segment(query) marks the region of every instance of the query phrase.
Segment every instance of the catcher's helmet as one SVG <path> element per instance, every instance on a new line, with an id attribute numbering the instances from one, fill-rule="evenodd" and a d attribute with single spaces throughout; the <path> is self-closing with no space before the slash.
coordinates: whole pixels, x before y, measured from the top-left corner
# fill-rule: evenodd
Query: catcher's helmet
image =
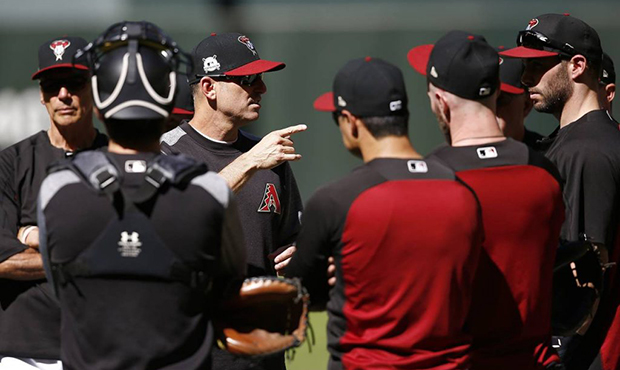
<path id="1" fill-rule="evenodd" d="M 141 120 L 162 119 L 168 117 L 174 105 L 174 98 L 177 82 L 175 73 L 182 65 L 191 66 L 191 58 L 178 47 L 176 43 L 159 28 L 150 22 L 131 22 L 125 21 L 114 24 L 83 49 L 76 53 L 75 59 L 87 58 L 93 70 L 92 83 L 94 103 L 105 119 L 126 120 Z"/>

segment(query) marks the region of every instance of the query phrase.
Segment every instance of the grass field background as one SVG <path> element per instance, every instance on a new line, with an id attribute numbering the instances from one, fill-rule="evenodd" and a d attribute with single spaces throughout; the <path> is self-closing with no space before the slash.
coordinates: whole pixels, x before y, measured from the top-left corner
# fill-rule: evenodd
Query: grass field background
<path id="1" fill-rule="evenodd" d="M 312 312 L 309 316 L 310 322 L 313 327 L 316 341 L 312 346 L 311 353 L 307 342 L 300 347 L 296 349 L 294 359 L 286 361 L 287 370 L 322 370 L 327 368 L 328 354 L 326 347 L 326 334 L 327 314 L 324 312 Z M 308 330 L 308 340 L 312 340 L 310 330 Z"/>

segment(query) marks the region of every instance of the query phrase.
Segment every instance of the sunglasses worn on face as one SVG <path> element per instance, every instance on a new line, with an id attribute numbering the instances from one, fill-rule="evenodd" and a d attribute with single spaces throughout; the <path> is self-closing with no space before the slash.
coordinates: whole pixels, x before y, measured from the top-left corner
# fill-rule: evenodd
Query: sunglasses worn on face
<path id="1" fill-rule="evenodd" d="M 571 57 L 577 54 L 573 47 L 565 43 L 558 42 L 549 38 L 541 33 L 529 30 L 520 31 L 517 38 L 517 45 L 533 49 L 541 50 L 552 49 L 551 51 L 559 52 L 561 56 L 567 57 Z"/>
<path id="2" fill-rule="evenodd" d="M 215 79 L 220 79 L 230 81 L 232 81 L 238 84 L 246 86 L 252 86 L 255 82 L 259 80 L 259 79 L 262 80 L 263 74 L 262 73 L 258 74 L 249 75 L 241 76 L 233 76 L 223 75 L 209 76 Z"/>
<path id="3" fill-rule="evenodd" d="M 64 87 L 71 92 L 79 91 L 84 88 L 87 83 L 87 78 L 67 78 L 69 79 L 47 80 L 41 80 L 40 85 L 42 90 L 47 93 L 56 93 L 63 87 Z"/>

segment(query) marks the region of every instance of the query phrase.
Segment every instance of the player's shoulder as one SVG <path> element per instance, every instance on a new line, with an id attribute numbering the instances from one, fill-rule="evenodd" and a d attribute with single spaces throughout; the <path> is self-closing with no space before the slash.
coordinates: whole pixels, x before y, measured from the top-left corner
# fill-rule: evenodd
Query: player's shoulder
<path id="1" fill-rule="evenodd" d="M 47 131 L 39 131 L 39 132 L 21 140 L 4 149 L 0 152 L 0 156 L 9 156 L 28 152 L 32 152 L 36 150 L 36 147 L 43 145 L 51 145 L 47 136 Z"/>
<path id="2" fill-rule="evenodd" d="M 232 196 L 232 192 L 225 179 L 218 174 L 212 171 L 208 171 L 193 178 L 190 182 L 190 184 L 199 188 L 211 197 L 213 198 L 221 205 L 225 208 L 229 206 Z"/>
<path id="3" fill-rule="evenodd" d="M 160 138 L 160 144 L 164 147 L 173 147 L 179 143 L 185 136 L 186 138 L 187 133 L 186 129 L 183 128 L 184 124 L 182 124 L 171 130 L 163 134 Z"/>
<path id="4" fill-rule="evenodd" d="M 64 168 L 51 173 L 43 180 L 39 193 L 39 203 L 41 208 L 44 209 L 52 198 L 65 188 L 71 185 L 80 183 L 81 179 L 75 172 L 68 168 Z"/>

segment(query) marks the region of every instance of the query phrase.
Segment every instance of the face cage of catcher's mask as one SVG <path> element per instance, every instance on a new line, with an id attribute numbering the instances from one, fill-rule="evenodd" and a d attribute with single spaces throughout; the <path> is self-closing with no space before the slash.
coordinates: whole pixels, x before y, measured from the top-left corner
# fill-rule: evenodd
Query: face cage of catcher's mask
<path id="1" fill-rule="evenodd" d="M 120 94 L 126 81 L 129 70 L 129 64 L 130 52 L 128 51 L 123 58 L 121 70 L 121 74 L 114 89 L 111 94 L 106 100 L 102 102 L 99 95 L 97 79 L 96 73 L 92 77 L 92 82 L 93 98 L 97 108 L 103 110 L 113 104 Z M 137 70 L 144 87 L 151 99 L 161 105 L 167 105 L 172 104 L 176 87 L 176 74 L 173 70 L 169 74 L 170 84 L 170 88 L 168 96 L 164 97 L 158 94 L 153 88 L 148 79 L 145 72 L 141 54 L 137 51 L 135 54 Z M 123 109 L 135 106 L 140 106 L 151 110 L 162 115 L 165 119 L 169 116 L 168 112 L 159 106 L 150 102 L 142 100 L 129 100 L 118 105 L 104 114 L 105 120 Z"/>

